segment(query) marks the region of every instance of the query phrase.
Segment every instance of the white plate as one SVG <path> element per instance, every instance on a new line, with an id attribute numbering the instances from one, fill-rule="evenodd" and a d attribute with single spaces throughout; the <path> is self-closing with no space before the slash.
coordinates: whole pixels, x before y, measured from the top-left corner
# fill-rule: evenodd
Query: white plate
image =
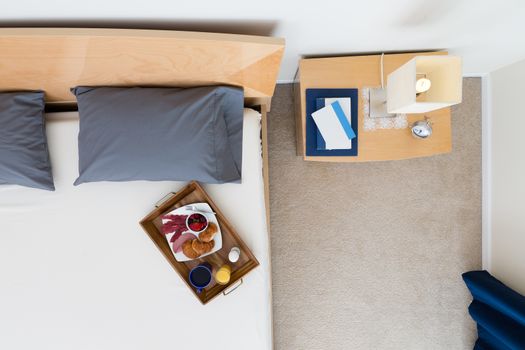
<path id="1" fill-rule="evenodd" d="M 175 215 L 189 215 L 195 212 L 187 207 L 192 205 L 195 209 L 195 210 L 205 215 L 208 221 L 208 222 L 216 224 L 218 230 L 214 237 L 215 244 L 213 249 L 209 252 L 200 256 L 198 259 L 209 255 L 214 253 L 222 248 L 222 236 L 220 227 L 217 219 L 211 208 L 208 203 L 194 203 L 176 209 L 164 215 L 172 214 Z M 177 253 L 173 250 L 172 243 L 169 242 L 173 234 L 165 235 L 171 250 L 175 257 L 178 262 L 190 261 L 195 259 L 189 258 L 181 252 Z M 169 220 L 162 219 L 163 224 Z M 184 232 L 193 234 L 190 230 Z M 197 234 L 193 235 L 198 238 Z"/>

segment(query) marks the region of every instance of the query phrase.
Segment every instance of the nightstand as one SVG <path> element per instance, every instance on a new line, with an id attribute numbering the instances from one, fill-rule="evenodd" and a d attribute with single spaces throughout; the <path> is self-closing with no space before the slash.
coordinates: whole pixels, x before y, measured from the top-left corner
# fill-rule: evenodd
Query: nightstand
<path id="1" fill-rule="evenodd" d="M 363 101 L 361 97 L 361 89 L 367 87 L 377 87 L 381 85 L 380 66 L 381 55 L 369 55 L 365 56 L 356 56 L 300 59 L 298 80 L 295 84 L 297 154 L 308 161 L 355 162 L 396 160 L 430 156 L 450 152 L 452 148 L 451 139 L 451 120 L 450 107 L 424 114 L 408 115 L 408 121 L 409 125 L 418 120 L 422 120 L 424 115 L 428 117 L 432 123 L 433 133 L 430 138 L 422 140 L 412 136 L 410 128 L 400 129 L 380 129 L 366 132 L 363 128 Z M 358 139 L 359 147 L 357 156 L 309 156 L 305 155 L 306 145 L 305 133 L 306 127 L 306 110 L 305 91 L 310 88 L 359 88 L 358 115 Z M 447 52 L 427 52 L 423 53 L 397 54 L 384 54 L 384 75 L 385 85 L 387 75 L 417 55 L 443 55 Z"/>

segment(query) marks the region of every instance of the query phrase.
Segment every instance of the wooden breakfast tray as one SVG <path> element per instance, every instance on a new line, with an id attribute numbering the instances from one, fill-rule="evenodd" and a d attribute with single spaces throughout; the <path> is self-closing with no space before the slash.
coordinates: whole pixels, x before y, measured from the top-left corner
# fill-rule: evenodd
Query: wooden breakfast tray
<path id="1" fill-rule="evenodd" d="M 141 220 L 140 224 L 170 264 L 178 273 L 182 279 L 203 305 L 207 303 L 221 293 L 227 295 L 241 283 L 244 276 L 260 264 L 216 205 L 197 182 L 193 181 L 176 193 L 172 193 L 169 198 L 156 205 L 156 209 Z M 173 255 L 168 242 L 161 230 L 162 223 L 161 216 L 177 208 L 196 202 L 207 202 L 215 213 L 222 233 L 222 248 L 218 251 L 205 257 L 185 262 L 178 262 Z M 207 262 L 214 266 L 214 272 L 217 267 L 228 263 L 232 268 L 231 279 L 227 285 L 216 284 L 214 280 L 199 294 L 191 285 L 188 279 L 189 271 L 202 262 Z M 228 261 L 228 254 L 233 246 L 239 247 L 241 251 L 239 261 L 232 263 Z"/>

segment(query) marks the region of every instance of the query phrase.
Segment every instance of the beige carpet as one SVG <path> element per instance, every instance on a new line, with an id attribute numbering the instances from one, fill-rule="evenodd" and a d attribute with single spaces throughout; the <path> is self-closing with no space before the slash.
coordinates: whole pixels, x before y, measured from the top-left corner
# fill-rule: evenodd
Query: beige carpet
<path id="1" fill-rule="evenodd" d="M 295 138 L 291 85 L 278 85 L 269 117 L 269 154 L 275 349 L 281 350 L 402 349 L 472 349 L 476 334 L 474 324 L 466 313 L 470 298 L 461 278 L 461 272 L 481 267 L 481 79 L 464 79 L 463 103 L 453 109 L 453 153 L 413 160 L 359 164 L 336 164 L 305 162 L 295 155 Z"/>

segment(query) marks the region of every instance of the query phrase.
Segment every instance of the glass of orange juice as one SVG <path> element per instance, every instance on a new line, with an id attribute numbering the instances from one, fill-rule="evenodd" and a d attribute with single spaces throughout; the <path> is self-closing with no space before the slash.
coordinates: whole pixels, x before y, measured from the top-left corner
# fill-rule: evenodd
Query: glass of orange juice
<path id="1" fill-rule="evenodd" d="M 225 264 L 226 265 L 222 265 L 216 272 L 215 275 L 215 279 L 216 283 L 223 285 L 225 285 L 229 283 L 231 276 L 231 271 L 232 271 L 230 266 Z"/>

